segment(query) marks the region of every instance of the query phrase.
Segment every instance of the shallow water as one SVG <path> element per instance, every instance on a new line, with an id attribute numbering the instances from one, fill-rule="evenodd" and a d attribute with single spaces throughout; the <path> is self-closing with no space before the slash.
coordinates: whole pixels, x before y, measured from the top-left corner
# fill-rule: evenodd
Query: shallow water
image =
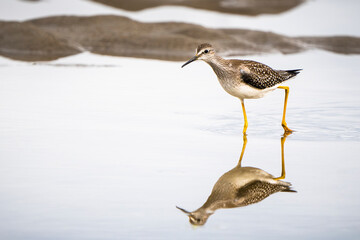
<path id="1" fill-rule="evenodd" d="M 219 177 L 237 165 L 243 144 L 242 131 L 243 122 L 240 101 L 226 94 L 220 87 L 212 70 L 205 63 L 194 63 L 181 70 L 182 63 L 98 56 L 86 53 L 47 63 L 35 64 L 13 61 L 0 57 L 0 203 L 0 239 L 251 239 L 288 239 L 358 239 L 360 235 L 360 191 L 356 185 L 360 180 L 360 165 L 358 157 L 360 150 L 360 85 L 358 78 L 359 55 L 338 55 L 318 50 L 292 55 L 272 55 L 247 57 L 280 69 L 304 68 L 296 79 L 289 81 L 290 91 L 287 114 L 288 125 L 297 132 L 287 137 L 284 146 L 286 179 L 298 193 L 279 192 L 271 195 L 259 203 L 239 208 L 217 210 L 203 227 L 191 228 L 187 216 L 174 207 L 179 206 L 191 211 L 200 207 L 206 200 Z M 31 4 L 23 1 L 1 1 L 0 18 L 7 20 L 22 20 L 50 15 L 65 14 L 87 15 L 98 14 L 121 14 L 143 21 L 188 21 L 210 27 L 241 27 L 264 30 L 293 35 L 359 35 L 358 28 L 353 27 L 358 18 L 356 1 L 311 1 L 291 11 L 277 16 L 265 15 L 256 18 L 171 7 L 156 8 L 135 13 L 118 10 L 84 1 L 60 1 L 49 0 Z M 247 145 L 241 165 L 259 168 L 277 177 L 281 175 L 281 118 L 284 93 L 279 89 L 262 99 L 246 101 L 249 124 Z M 308 21 L 303 21 L 304 12 Z"/>
<path id="2" fill-rule="evenodd" d="M 265 237 L 269 239 L 289 238 L 300 239 L 358 239 L 360 235 L 360 192 L 356 186 L 360 179 L 359 147 L 360 135 L 359 123 L 360 109 L 359 83 L 357 73 L 360 57 L 339 55 L 318 51 L 285 56 L 281 55 L 255 56 L 249 57 L 279 69 L 304 68 L 303 72 L 289 82 L 290 90 L 287 119 L 289 127 L 297 131 L 285 141 L 286 181 L 291 182 L 297 193 L 275 193 L 259 203 L 239 208 L 217 210 L 203 227 L 192 228 L 186 216 L 174 207 L 178 205 L 188 210 L 195 210 L 205 202 L 218 178 L 237 165 L 243 142 L 241 132 L 243 123 L 240 102 L 223 91 L 211 69 L 204 63 L 194 63 L 181 70 L 181 63 L 98 56 L 86 53 L 45 64 L 34 65 L 0 58 L 0 141 L 0 239 L 140 239 L 182 239 L 186 238 L 205 239 L 257 239 Z M 247 145 L 242 165 L 256 167 L 276 176 L 281 174 L 281 118 L 284 93 L 279 89 L 262 99 L 246 101 L 249 124 Z"/>

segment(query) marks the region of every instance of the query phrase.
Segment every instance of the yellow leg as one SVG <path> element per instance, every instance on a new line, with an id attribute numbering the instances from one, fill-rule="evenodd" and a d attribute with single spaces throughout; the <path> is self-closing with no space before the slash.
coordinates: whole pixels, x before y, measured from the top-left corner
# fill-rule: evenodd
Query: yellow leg
<path id="1" fill-rule="evenodd" d="M 287 105 L 287 101 L 289 93 L 289 87 L 285 86 L 280 86 L 277 88 L 283 89 L 285 90 L 285 94 L 284 107 L 282 121 L 282 127 L 283 127 L 286 135 L 290 134 L 294 131 L 289 128 L 288 127 L 286 122 L 285 119 Z"/>
<path id="2" fill-rule="evenodd" d="M 243 134 L 246 135 L 246 132 L 248 125 L 247 117 L 245 109 L 244 100 L 241 100 L 242 107 L 244 119 L 244 123 Z"/>
<path id="3" fill-rule="evenodd" d="M 238 164 L 238 165 L 236 166 L 241 167 L 241 164 L 245 150 L 247 143 L 247 138 L 245 133 L 243 136 L 243 144 L 241 153 Z"/>
<path id="4" fill-rule="evenodd" d="M 277 178 L 273 178 L 276 180 L 280 180 L 285 178 L 285 165 L 284 148 L 284 144 L 287 136 L 285 133 L 284 135 L 281 139 L 281 153 L 282 167 L 281 176 Z"/>

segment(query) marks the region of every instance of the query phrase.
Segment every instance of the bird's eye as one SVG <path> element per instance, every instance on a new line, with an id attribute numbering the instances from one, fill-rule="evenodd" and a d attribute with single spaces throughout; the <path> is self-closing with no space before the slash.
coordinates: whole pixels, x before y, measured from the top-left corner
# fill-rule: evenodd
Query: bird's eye
<path id="1" fill-rule="evenodd" d="M 204 52 L 204 53 L 208 53 L 210 51 L 206 49 Z"/>

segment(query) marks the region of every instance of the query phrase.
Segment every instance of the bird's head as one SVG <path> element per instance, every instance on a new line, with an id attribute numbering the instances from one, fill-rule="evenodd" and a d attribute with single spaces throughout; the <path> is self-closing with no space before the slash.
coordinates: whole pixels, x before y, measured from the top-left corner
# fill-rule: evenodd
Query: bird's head
<path id="1" fill-rule="evenodd" d="M 215 54 L 215 50 L 210 43 L 204 43 L 202 44 L 201 44 L 197 47 L 195 56 L 193 57 L 181 66 L 183 67 L 192 62 L 198 60 L 209 61 L 213 58 Z"/>
<path id="2" fill-rule="evenodd" d="M 201 226 L 205 224 L 208 218 L 211 214 L 212 213 L 208 213 L 204 210 L 200 209 L 196 211 L 192 212 L 190 212 L 182 208 L 178 207 L 175 208 L 177 208 L 183 212 L 189 217 L 189 221 L 192 225 L 197 226 Z"/>

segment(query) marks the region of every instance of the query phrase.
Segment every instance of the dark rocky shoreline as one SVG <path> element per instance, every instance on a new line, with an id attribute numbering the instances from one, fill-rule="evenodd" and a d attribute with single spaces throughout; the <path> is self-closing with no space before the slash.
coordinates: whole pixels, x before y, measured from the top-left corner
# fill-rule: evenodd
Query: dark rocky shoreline
<path id="1" fill-rule="evenodd" d="M 296 53 L 316 48 L 343 54 L 360 54 L 360 38 L 347 36 L 313 37 L 309 36 L 297 37 L 290 37 L 270 32 L 257 31 L 241 29 L 220 29 L 206 28 L 199 25 L 175 22 L 151 23 L 138 22 L 125 17 L 109 15 L 101 15 L 88 17 L 68 16 L 57 16 L 37 19 L 21 22 L 12 22 L 0 21 L 0 55 L 17 60 L 28 61 L 45 61 L 52 60 L 86 51 L 106 55 L 120 56 L 177 61 L 185 60 L 194 54 L 194 50 L 199 43 L 209 42 L 216 46 L 222 56 L 262 54 L 267 53 L 282 53 L 287 54 Z"/>

